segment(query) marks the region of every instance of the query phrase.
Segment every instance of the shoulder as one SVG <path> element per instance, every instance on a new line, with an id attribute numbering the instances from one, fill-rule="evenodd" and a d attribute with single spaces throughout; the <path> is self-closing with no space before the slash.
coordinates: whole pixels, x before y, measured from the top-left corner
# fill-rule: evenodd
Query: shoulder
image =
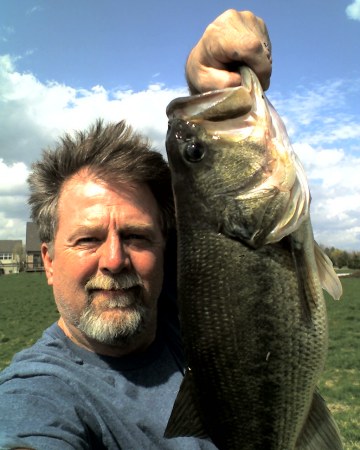
<path id="1" fill-rule="evenodd" d="M 33 346 L 15 355 L 11 364 L 0 373 L 0 415 L 2 419 L 0 425 L 0 448 L 8 448 L 9 442 L 17 442 L 16 447 L 58 449 L 60 441 L 63 449 L 86 448 L 86 429 L 82 424 L 79 416 L 84 408 L 76 403 L 76 393 L 72 379 L 72 373 L 75 378 L 77 373 L 73 369 L 76 365 L 76 359 L 65 357 L 66 348 L 58 337 L 52 334 L 51 327 Z M 20 436 L 27 436 L 29 440 L 23 442 Z M 61 427 L 54 425 L 62 423 Z"/>
<path id="2" fill-rule="evenodd" d="M 81 364 L 81 359 L 76 356 L 66 344 L 66 339 L 57 325 L 58 324 L 54 324 L 45 331 L 40 339 L 32 346 L 17 353 L 14 357 L 10 365 L 1 372 L 0 377 L 0 384 L 1 384 L 13 378 L 27 378 L 39 375 L 54 375 L 65 371 L 71 367 L 73 369 L 74 365 Z"/>
<path id="3" fill-rule="evenodd" d="M 97 410 L 101 398 L 100 394 L 94 395 L 97 391 L 96 383 L 104 384 L 105 373 L 102 376 L 98 368 L 84 363 L 83 359 L 75 353 L 58 327 L 54 325 L 45 331 L 42 337 L 31 347 L 15 355 L 12 362 L 0 375 L 0 415 L 2 419 L 0 424 L 0 449 L 9 438 L 16 439 L 27 435 L 27 442 L 33 448 L 62 449 L 89 448 L 89 430 L 94 431 L 94 436 L 101 435 L 100 419 Z M 7 434 L 7 440 L 1 434 L 4 430 Z"/>

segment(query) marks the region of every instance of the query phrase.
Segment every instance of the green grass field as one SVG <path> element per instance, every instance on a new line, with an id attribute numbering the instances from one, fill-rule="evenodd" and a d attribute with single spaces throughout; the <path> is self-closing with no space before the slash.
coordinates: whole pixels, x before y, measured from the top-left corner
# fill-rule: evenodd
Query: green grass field
<path id="1" fill-rule="evenodd" d="M 330 339 L 328 356 L 326 366 L 320 385 L 320 389 L 338 424 L 344 438 L 346 450 L 360 449 L 360 278 L 348 278 L 342 277 L 342 282 L 344 293 L 341 301 L 335 301 L 326 295 L 327 301 L 329 321 L 329 329 Z"/>
<path id="2" fill-rule="evenodd" d="M 0 277 L 0 369 L 9 364 L 14 353 L 33 344 L 41 335 L 45 328 L 58 318 L 58 313 L 52 295 L 52 289 L 47 285 L 45 273 L 21 273 Z"/>
<path id="3" fill-rule="evenodd" d="M 330 332 L 329 352 L 326 367 L 320 383 L 320 389 L 335 417 L 344 438 L 345 450 L 351 450 L 360 449 L 360 278 L 342 278 L 344 293 L 342 301 L 336 302 L 327 297 Z M 31 274 L 23 274 L 0 276 L 0 369 L 9 364 L 13 354 L 21 349 L 31 345 L 40 336 L 45 328 L 58 318 L 58 314 L 52 296 L 51 289 L 47 286 L 45 275 L 37 273 Z"/>

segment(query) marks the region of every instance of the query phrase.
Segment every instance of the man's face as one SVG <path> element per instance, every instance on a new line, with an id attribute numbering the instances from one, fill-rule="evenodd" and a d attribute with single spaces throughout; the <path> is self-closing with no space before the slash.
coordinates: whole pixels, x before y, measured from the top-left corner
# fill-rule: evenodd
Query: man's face
<path id="1" fill-rule="evenodd" d="M 52 250 L 44 243 L 42 249 L 48 282 L 53 288 L 55 298 L 61 317 L 59 324 L 66 334 L 77 343 L 97 352 L 107 354 L 116 354 L 116 349 L 139 349 L 146 346 L 153 340 L 156 328 L 157 300 L 161 290 L 163 277 L 163 257 L 165 242 L 161 229 L 159 208 L 150 190 L 146 184 L 123 185 L 112 187 L 97 180 L 84 170 L 65 182 L 60 196 L 58 208 L 58 226 Z"/>

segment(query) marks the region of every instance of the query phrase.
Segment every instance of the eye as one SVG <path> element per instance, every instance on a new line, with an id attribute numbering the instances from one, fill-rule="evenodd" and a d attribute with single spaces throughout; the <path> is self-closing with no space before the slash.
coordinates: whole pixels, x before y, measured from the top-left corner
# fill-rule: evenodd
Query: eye
<path id="1" fill-rule="evenodd" d="M 192 141 L 188 143 L 187 144 L 184 151 L 184 158 L 190 162 L 198 162 L 202 160 L 206 152 L 205 148 L 201 143 Z"/>
<path id="2" fill-rule="evenodd" d="M 99 239 L 95 237 L 90 237 L 90 236 L 88 237 L 84 237 L 77 239 L 76 244 L 79 245 L 84 245 L 93 244 L 99 242 Z"/>
<path id="3" fill-rule="evenodd" d="M 126 233 L 122 233 L 121 235 L 121 239 L 128 245 L 141 246 L 146 246 L 150 245 L 152 241 L 150 235 L 144 233 L 138 232 L 130 232 Z"/>
<path id="4" fill-rule="evenodd" d="M 140 234 L 132 233 L 130 234 L 126 234 L 128 235 L 124 236 L 124 239 L 129 240 L 135 240 L 133 241 L 140 240 L 146 240 L 146 237 Z"/>

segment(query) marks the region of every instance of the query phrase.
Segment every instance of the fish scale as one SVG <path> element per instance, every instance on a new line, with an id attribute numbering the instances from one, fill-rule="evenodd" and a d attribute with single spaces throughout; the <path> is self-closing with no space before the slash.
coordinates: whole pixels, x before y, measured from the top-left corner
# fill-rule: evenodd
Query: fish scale
<path id="1" fill-rule="evenodd" d="M 192 436 L 211 439 L 220 450 L 340 450 L 342 446 L 337 427 L 316 388 L 326 358 L 327 346 L 327 325 L 326 310 L 322 287 L 327 288 L 337 299 L 341 293 L 341 286 L 329 260 L 323 255 L 313 239 L 309 210 L 310 197 L 305 174 L 288 141 L 285 129 L 263 93 L 259 82 L 250 69 L 244 68 L 241 74 L 246 86 L 174 100 L 168 107 L 169 124 L 167 147 L 175 201 L 178 242 L 178 294 L 180 318 L 187 368 L 165 432 L 165 437 Z M 244 105 L 237 106 L 237 101 L 244 101 Z M 222 105 L 218 114 L 216 104 Z M 225 118 L 228 107 L 230 119 Z"/>
<path id="2" fill-rule="evenodd" d="M 326 341 L 326 320 L 323 314 L 324 304 L 314 307 L 316 315 L 311 324 L 305 323 L 302 317 L 300 302 L 293 301 L 297 294 L 297 276 L 286 251 L 278 245 L 278 255 L 268 255 L 261 249 L 257 251 L 242 247 L 235 240 L 227 239 L 216 233 L 202 233 L 199 240 L 199 230 L 186 227 L 186 239 L 180 231 L 179 246 L 179 277 L 182 281 L 180 285 L 179 298 L 202 298 L 201 302 L 180 302 L 185 349 L 193 376 L 202 387 L 202 397 L 203 407 L 209 414 L 205 419 L 210 429 L 216 430 L 221 422 L 221 449 L 246 449 L 246 444 L 251 442 L 249 449 L 263 448 L 290 449 L 295 447 L 295 441 L 310 406 L 306 401 L 311 395 L 324 362 Z M 293 429 L 273 425 L 271 420 L 276 420 L 278 410 L 284 410 L 286 405 L 290 409 L 284 413 L 292 417 L 296 411 L 297 422 L 292 424 Z M 232 262 L 237 259 L 247 259 L 247 266 L 245 270 Z M 267 271 L 267 276 L 260 286 L 257 273 Z M 314 353 L 312 338 L 322 342 Z M 273 430 L 273 436 L 263 430 L 267 426 Z M 284 278 L 284 259 L 289 269 Z M 251 385 L 242 386 L 243 380 L 251 381 Z M 233 304 L 228 302 L 232 297 L 239 300 Z M 213 396 L 214 385 L 218 396 Z M 282 283 L 273 283 L 279 277 Z M 266 446 L 263 441 L 262 436 L 266 436 Z M 283 296 L 280 303 L 278 299 L 279 294 Z M 230 397 L 231 402 L 223 403 Z M 212 273 L 218 273 L 215 279 Z M 294 398 L 290 404 L 288 398 Z M 307 390 L 309 395 L 302 394 Z"/>

